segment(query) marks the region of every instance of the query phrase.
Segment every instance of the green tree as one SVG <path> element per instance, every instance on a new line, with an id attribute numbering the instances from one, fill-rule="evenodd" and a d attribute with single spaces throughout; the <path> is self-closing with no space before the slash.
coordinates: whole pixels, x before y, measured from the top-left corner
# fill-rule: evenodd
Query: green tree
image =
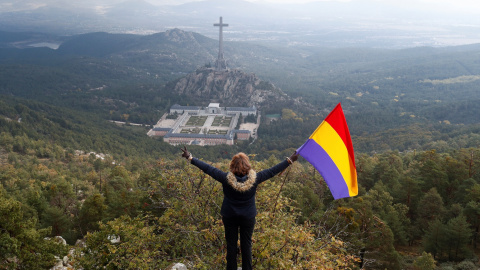
<path id="1" fill-rule="evenodd" d="M 447 247 L 448 260 L 460 261 L 466 258 L 471 252 L 468 248 L 468 244 L 471 238 L 471 230 L 466 220 L 465 216 L 461 215 L 460 216 L 450 219 L 446 225 L 445 232 L 445 244 Z"/>
<path id="2" fill-rule="evenodd" d="M 438 219 L 436 219 L 432 222 L 431 222 L 423 240 L 424 250 L 430 254 L 432 254 L 434 259 L 437 258 L 441 258 L 445 251 L 445 238 L 446 228 L 444 224 Z"/>
<path id="3" fill-rule="evenodd" d="M 467 219 L 468 223 L 471 225 L 472 231 L 472 241 L 474 249 L 477 247 L 477 243 L 480 239 L 479 240 L 480 226 L 480 202 L 472 201 L 470 201 L 466 206 L 464 210 L 464 214 Z"/>
<path id="4" fill-rule="evenodd" d="M 372 189 L 364 196 L 372 202 L 372 210 L 379 218 L 387 223 L 389 228 L 391 229 L 395 239 L 395 244 L 407 244 L 408 240 L 408 230 L 410 225 L 410 221 L 407 217 L 408 209 L 405 205 L 400 203 L 394 204 L 393 202 L 393 198 L 387 190 L 387 187 L 380 182 L 378 182 L 373 189 Z"/>
<path id="5" fill-rule="evenodd" d="M 109 220 L 126 214 L 134 218 L 139 212 L 142 199 L 142 194 L 138 189 L 134 189 L 130 180 L 123 178 L 119 176 L 114 177 L 109 179 L 105 188 L 105 202 L 108 208 L 108 210 L 104 213 L 108 216 Z"/>
<path id="6" fill-rule="evenodd" d="M 461 204 L 457 203 L 456 203 L 449 205 L 449 206 L 448 210 L 447 208 L 444 215 L 444 219 L 447 220 L 457 217 L 463 213 L 464 211 L 464 209 Z"/>
<path id="7" fill-rule="evenodd" d="M 473 183 L 473 185 L 465 190 L 464 191 L 464 196 L 465 202 L 475 201 L 476 202 L 480 202 L 480 184 L 476 183 Z M 465 193 L 466 191 L 466 195 Z"/>
<path id="8" fill-rule="evenodd" d="M 47 227 L 51 227 L 53 236 L 61 236 L 63 235 L 72 228 L 72 221 L 64 211 L 58 207 L 52 206 L 53 207 L 48 207 L 45 211 L 42 216 L 43 225 Z"/>
<path id="9" fill-rule="evenodd" d="M 85 269 L 104 267 L 108 269 L 141 269 L 164 268 L 173 261 L 189 260 L 195 269 L 223 269 L 225 264 L 225 248 L 224 233 L 218 206 L 222 203 L 221 186 L 202 172 L 184 162 L 166 162 L 161 159 L 152 173 L 141 176 L 148 177 L 149 181 L 141 180 L 142 186 L 149 188 L 151 206 L 165 208 L 160 217 L 146 216 L 133 218 L 126 216 L 101 224 L 99 231 L 87 234 L 87 247 L 81 251 L 86 255 L 79 259 L 79 264 Z M 324 234 L 322 229 L 311 223 L 297 224 L 298 215 L 292 201 L 281 194 L 282 185 L 287 179 L 278 178 L 265 182 L 257 192 L 257 206 L 259 211 L 254 236 L 253 254 L 256 269 L 312 269 L 320 265 L 333 269 L 352 267 L 355 257 L 348 254 L 344 248 L 344 243 L 330 234 Z M 252 162 L 255 169 L 268 167 L 264 162 Z M 220 162 L 217 167 L 224 169 L 228 168 L 228 162 Z M 120 239 L 119 243 L 113 243 L 111 239 Z M 294 165 L 291 170 L 297 170 Z M 287 175 L 296 175 L 291 172 Z"/>
<path id="10" fill-rule="evenodd" d="M 389 154 L 382 155 L 379 162 L 376 165 L 373 171 L 373 176 L 376 181 L 381 181 L 388 186 L 392 193 L 397 193 L 400 187 L 400 176 L 403 171 L 403 164 L 402 160 L 397 153 L 387 153 Z"/>
<path id="11" fill-rule="evenodd" d="M 79 222 L 79 228 L 84 236 L 87 232 L 93 231 L 98 229 L 98 222 L 104 219 L 105 217 L 106 206 L 104 197 L 100 194 L 97 193 L 93 195 L 86 198 L 80 210 L 78 218 Z"/>
<path id="12" fill-rule="evenodd" d="M 417 270 L 434 270 L 436 267 L 434 257 L 429 253 L 423 252 L 421 256 L 417 258 L 414 262 L 414 269 Z"/>
<path id="13" fill-rule="evenodd" d="M 435 150 L 425 152 L 422 156 L 423 162 L 419 163 L 420 167 L 418 172 L 423 185 L 422 189 L 425 191 L 429 190 L 434 187 L 435 187 L 442 198 L 447 198 L 448 186 L 448 177 L 443 165 L 444 165 L 444 161 L 441 157 Z"/>
<path id="14" fill-rule="evenodd" d="M 417 213 L 418 213 L 417 222 L 418 229 L 424 232 L 428 229 L 429 223 L 436 219 L 442 218 L 444 211 L 444 206 L 442 198 L 438 193 L 436 188 L 431 188 L 423 197 L 419 203 Z"/>
<path id="15" fill-rule="evenodd" d="M 446 156 L 443 162 L 444 169 L 447 177 L 447 182 L 445 202 L 447 204 L 452 204 L 454 201 L 458 190 L 462 183 L 469 178 L 469 173 L 468 168 L 462 160 L 456 159 L 450 156 Z"/>
<path id="16" fill-rule="evenodd" d="M 99 187 L 101 193 L 102 191 L 102 170 L 103 170 L 105 166 L 103 160 L 99 158 L 97 158 L 93 163 L 95 171 L 99 176 Z"/>
<path id="17" fill-rule="evenodd" d="M 128 216 L 124 216 L 100 225 L 99 231 L 88 233 L 85 238 L 86 242 L 86 247 L 78 251 L 75 262 L 77 267 L 85 269 L 97 269 L 101 268 L 110 269 L 162 269 L 166 266 L 165 261 L 165 255 L 162 250 L 162 244 L 156 231 L 157 226 L 151 226 L 152 222 L 156 222 L 156 218 L 144 217 L 138 217 L 133 219 Z"/>
<path id="18" fill-rule="evenodd" d="M 358 179 L 361 179 L 362 183 L 362 187 L 363 187 L 368 190 L 372 188 L 373 188 L 374 184 L 375 184 L 376 180 L 374 176 L 374 171 L 373 173 L 376 163 L 378 162 L 378 158 L 374 156 L 374 157 L 362 153 L 358 154 L 356 152 L 356 167 L 358 176 Z"/>
<path id="19" fill-rule="evenodd" d="M 286 120 L 293 119 L 297 118 L 297 115 L 293 110 L 284 108 L 283 110 L 282 108 L 282 119 Z"/>
<path id="20" fill-rule="evenodd" d="M 345 235 L 341 238 L 350 244 L 352 249 L 350 252 L 360 253 L 362 267 L 378 269 L 401 269 L 400 256 L 394 248 L 394 236 L 387 223 L 377 216 L 374 211 L 377 198 L 376 196 L 364 196 L 343 202 L 339 202 L 345 211 L 337 213 L 330 217 L 329 226 L 340 228 L 350 228 L 347 230 L 332 230 L 338 234 L 342 231 Z M 350 208 L 353 215 L 348 213 Z"/>
<path id="21" fill-rule="evenodd" d="M 37 220 L 34 218 L 25 219 L 24 212 L 22 204 L 14 199 L 7 197 L 3 188 L 0 185 L 0 269 L 49 269 L 55 264 L 55 256 L 64 256 L 68 250 L 60 244 L 52 240 L 44 239 L 50 233 L 50 229 L 36 230 Z"/>

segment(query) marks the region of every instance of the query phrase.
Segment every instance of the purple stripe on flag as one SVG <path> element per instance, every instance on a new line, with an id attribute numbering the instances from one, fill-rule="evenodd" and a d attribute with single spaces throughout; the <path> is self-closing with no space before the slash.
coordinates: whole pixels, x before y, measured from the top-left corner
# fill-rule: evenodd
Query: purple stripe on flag
<path id="1" fill-rule="evenodd" d="M 348 187 L 344 179 L 337 166 L 333 161 L 325 150 L 316 142 L 312 139 L 308 139 L 306 143 L 299 148 L 298 153 L 314 166 L 319 172 L 327 183 L 328 186 L 335 200 L 341 198 L 350 197 Z"/>

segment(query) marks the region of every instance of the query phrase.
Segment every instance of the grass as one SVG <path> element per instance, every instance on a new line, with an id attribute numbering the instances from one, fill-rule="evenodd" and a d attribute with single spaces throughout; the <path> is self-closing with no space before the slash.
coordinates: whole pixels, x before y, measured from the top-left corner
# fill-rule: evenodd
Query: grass
<path id="1" fill-rule="evenodd" d="M 216 116 L 212 124 L 212 126 L 225 127 L 226 127 L 230 126 L 231 120 L 232 122 L 232 117 L 230 117 Z"/>
<path id="2" fill-rule="evenodd" d="M 206 116 L 191 116 L 187 122 L 186 125 L 189 126 L 203 126 L 206 121 L 208 117 Z"/>
<path id="3" fill-rule="evenodd" d="M 181 130 L 180 133 L 183 134 L 196 134 L 200 133 L 200 129 L 198 128 L 185 128 Z"/>
<path id="4" fill-rule="evenodd" d="M 226 130 L 210 130 L 209 129 L 208 134 L 223 135 L 226 135 L 228 131 Z"/>

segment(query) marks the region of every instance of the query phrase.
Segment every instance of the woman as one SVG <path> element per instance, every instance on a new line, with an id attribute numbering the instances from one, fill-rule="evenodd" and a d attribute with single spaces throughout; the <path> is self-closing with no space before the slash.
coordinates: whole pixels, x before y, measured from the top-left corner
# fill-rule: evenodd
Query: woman
<path id="1" fill-rule="evenodd" d="M 237 270 L 237 250 L 238 232 L 240 228 L 240 240 L 242 259 L 242 270 L 248 270 L 252 269 L 252 254 L 251 250 L 252 238 L 255 222 L 255 217 L 257 213 L 255 203 L 255 195 L 257 186 L 261 183 L 271 178 L 285 169 L 299 158 L 296 152 L 278 164 L 270 168 L 257 173 L 251 168 L 250 162 L 248 156 L 243 153 L 239 153 L 234 156 L 230 163 L 230 172 L 224 172 L 192 156 L 185 147 L 183 150 L 182 156 L 216 180 L 222 183 L 223 188 L 224 198 L 221 210 L 222 219 L 225 230 L 225 236 L 227 244 L 227 270 Z"/>

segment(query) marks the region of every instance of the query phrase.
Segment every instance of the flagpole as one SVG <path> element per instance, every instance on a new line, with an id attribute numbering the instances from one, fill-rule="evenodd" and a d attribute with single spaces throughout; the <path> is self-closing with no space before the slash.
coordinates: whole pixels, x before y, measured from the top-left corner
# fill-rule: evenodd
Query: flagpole
<path id="1" fill-rule="evenodd" d="M 289 168 L 286 175 L 285 174 L 284 180 L 276 197 L 274 207 L 272 213 L 273 211 L 273 214 L 272 219 L 275 215 L 276 209 L 276 207 L 278 200 L 280 194 L 284 186 L 289 175 L 291 168 L 290 170 L 290 166 Z M 286 170 L 285 168 L 284 172 Z M 283 171 L 282 172 L 283 174 Z"/>

